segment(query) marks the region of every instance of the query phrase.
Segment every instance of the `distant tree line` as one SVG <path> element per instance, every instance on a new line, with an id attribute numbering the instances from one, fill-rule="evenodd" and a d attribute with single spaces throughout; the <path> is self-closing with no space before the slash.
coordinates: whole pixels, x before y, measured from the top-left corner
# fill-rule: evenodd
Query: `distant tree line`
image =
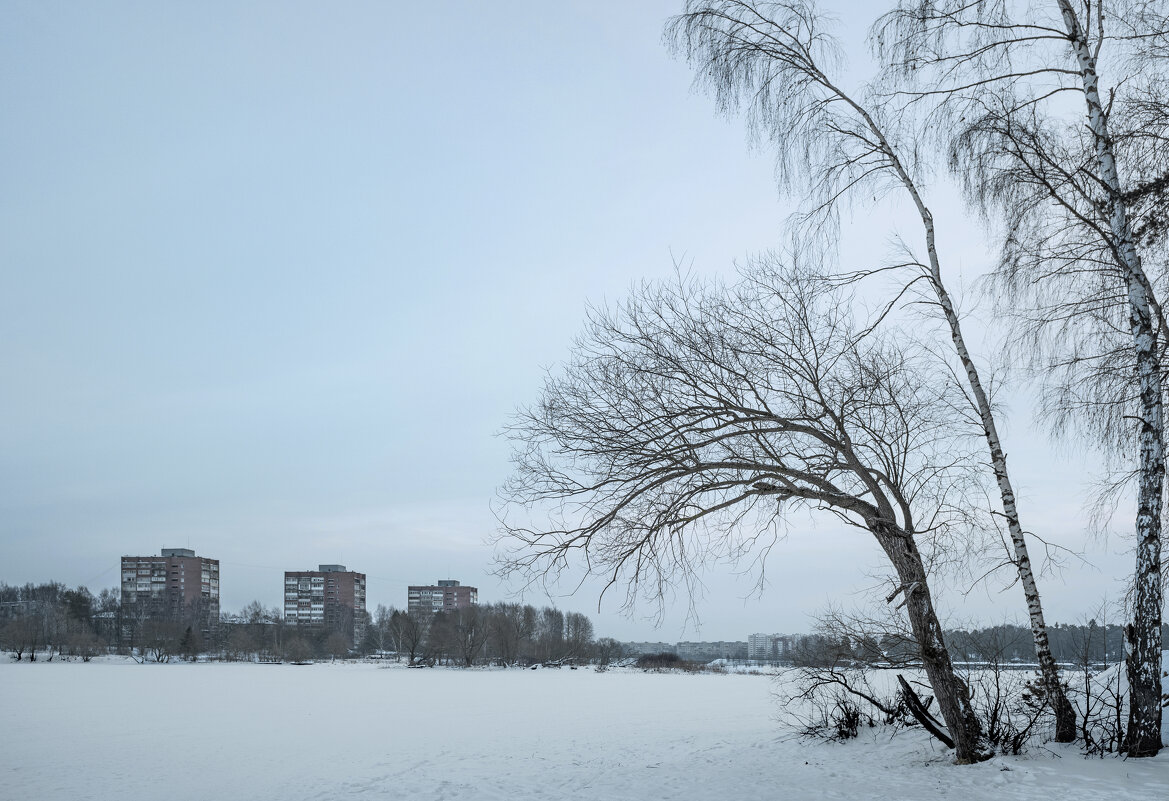
<path id="1" fill-rule="evenodd" d="M 16 660 L 47 661 L 63 656 L 87 661 L 98 654 L 123 653 L 154 663 L 204 655 L 229 661 L 303 661 L 356 656 L 378 656 L 417 665 L 460 665 L 607 664 L 627 656 L 622 644 L 610 638 L 595 638 L 593 623 L 585 614 L 516 603 L 501 603 L 470 607 L 447 613 L 420 614 L 382 605 L 365 618 L 364 637 L 355 644 L 341 631 L 285 624 L 279 609 L 254 601 L 235 614 L 224 614 L 209 633 L 187 620 L 145 615 L 142 608 L 122 608 L 117 588 L 105 588 L 95 595 L 83 585 L 72 589 L 58 582 L 14 586 L 0 583 L 0 648 Z M 802 666 L 912 664 L 921 660 L 911 633 L 830 617 L 820 620 L 819 632 L 797 638 L 791 652 L 780 661 Z M 945 642 L 956 663 L 1033 664 L 1034 652 L 1030 628 L 1013 623 L 986 627 L 945 630 Z M 1093 668 L 1124 661 L 1123 627 L 1090 620 L 1084 623 L 1050 625 L 1049 638 L 1053 656 L 1061 665 Z"/>
<path id="2" fill-rule="evenodd" d="M 855 631 L 842 632 L 838 620 L 823 632 L 800 637 L 787 660 L 798 666 L 882 665 L 901 666 L 920 663 L 920 657 L 916 642 L 907 632 L 888 631 L 859 633 Z M 1002 624 L 983 628 L 945 630 L 945 640 L 953 662 L 976 665 L 1006 666 L 1017 664 L 1034 667 L 1035 657 L 1031 628 L 1014 624 Z M 1053 657 L 1064 667 L 1097 669 L 1107 664 L 1123 663 L 1124 657 L 1124 632 L 1122 626 L 1114 624 L 1099 625 L 1094 618 L 1086 623 L 1049 625 L 1048 634 Z"/>
<path id="3" fill-rule="evenodd" d="M 194 658 L 201 653 L 219 650 L 219 629 L 208 618 L 207 610 L 198 604 L 186 609 L 173 609 L 162 599 L 123 605 L 118 588 L 105 588 L 95 595 L 84 585 L 72 589 L 59 582 L 13 586 L 0 583 L 0 646 L 18 660 L 35 661 L 39 658 L 49 661 L 61 656 L 78 657 L 86 661 L 99 654 L 114 652 L 129 654 L 144 661 L 165 662 L 177 657 Z"/>
<path id="4" fill-rule="evenodd" d="M 12 586 L 0 583 L 0 648 L 19 661 L 51 660 L 62 655 L 87 660 L 100 653 L 125 653 L 143 661 L 160 662 L 204 656 L 232 661 L 301 661 L 374 655 L 420 665 L 511 665 L 597 663 L 606 664 L 622 655 L 621 645 L 611 638 L 596 639 L 591 619 L 580 613 L 508 603 L 470 607 L 447 613 L 419 614 L 380 605 L 356 627 L 365 634 L 357 642 L 337 627 L 311 627 L 286 624 L 279 609 L 253 601 L 236 614 L 222 614 L 216 625 L 207 626 L 198 609 L 174 611 L 143 604 L 121 604 L 117 588 L 104 589 L 96 596 L 83 585 L 73 590 L 58 582 Z M 354 620 L 342 620 L 343 628 L 352 633 Z"/>
<path id="5" fill-rule="evenodd" d="M 104 589 L 96 597 L 84 585 L 72 590 L 60 583 L 13 586 L 0 583 L 0 646 L 18 660 L 36 661 L 38 657 L 48 661 L 62 655 L 77 656 L 87 661 L 98 653 L 105 653 L 116 644 L 120 612 L 118 590 Z"/>
<path id="6" fill-rule="evenodd" d="M 347 637 L 341 632 L 286 624 L 276 608 L 266 609 L 255 601 L 238 614 L 221 618 L 218 651 L 225 660 L 296 661 L 354 656 L 390 659 L 417 666 L 449 665 L 468 666 L 489 664 L 524 667 L 535 664 L 607 663 L 621 655 L 621 646 L 613 639 L 595 637 L 592 621 L 583 614 L 527 605 L 502 603 L 469 607 L 450 612 L 420 613 L 379 605 L 371 616 L 367 612 L 363 636 L 351 646 Z"/>
<path id="7" fill-rule="evenodd" d="M 497 603 L 432 614 L 421 614 L 379 605 L 367 630 L 363 651 L 391 654 L 412 664 L 455 664 L 467 666 L 482 664 L 525 666 L 536 664 L 608 663 L 622 654 L 621 645 L 611 638 L 595 638 L 592 620 L 580 613 L 516 603 Z"/>

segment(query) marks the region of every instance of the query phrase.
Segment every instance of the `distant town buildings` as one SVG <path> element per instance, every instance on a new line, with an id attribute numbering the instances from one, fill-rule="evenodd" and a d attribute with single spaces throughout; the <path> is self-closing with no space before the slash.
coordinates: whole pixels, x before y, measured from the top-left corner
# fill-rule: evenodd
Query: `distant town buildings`
<path id="1" fill-rule="evenodd" d="M 461 586 L 457 580 L 438 580 L 436 585 L 408 586 L 408 612 L 414 614 L 431 614 L 441 612 L 452 612 L 458 609 L 478 605 L 477 587 Z"/>
<path id="2" fill-rule="evenodd" d="M 160 556 L 122 556 L 121 561 L 121 601 L 124 618 L 131 621 L 166 620 L 196 625 L 205 637 L 218 621 L 220 608 L 220 569 L 218 560 L 197 556 L 193 550 L 182 548 L 162 548 Z"/>
<path id="3" fill-rule="evenodd" d="M 786 662 L 791 660 L 795 651 L 805 637 L 798 635 L 756 633 L 749 636 L 747 641 L 657 642 L 625 642 L 621 644 L 626 655 L 633 657 L 663 653 L 672 653 L 688 661 L 711 661 L 719 659 Z"/>
<path id="4" fill-rule="evenodd" d="M 321 628 L 342 633 L 356 643 L 364 637 L 366 618 L 366 574 L 346 570 L 345 565 L 321 564 L 316 571 L 286 571 L 284 582 L 284 621 L 290 625 Z"/>
<path id="5" fill-rule="evenodd" d="M 626 655 L 633 656 L 649 655 L 661 653 L 676 653 L 676 646 L 674 643 L 645 641 L 643 642 L 625 642 L 621 643 L 623 649 Z"/>
<path id="6" fill-rule="evenodd" d="M 123 641 L 136 648 L 140 635 L 164 635 L 143 625 L 149 622 L 180 623 L 201 635 L 205 643 L 220 620 L 220 561 L 199 556 L 188 548 L 162 548 L 159 556 L 122 556 L 121 561 L 121 607 L 119 615 Z M 364 639 L 368 621 L 366 575 L 337 564 L 320 564 L 316 570 L 284 572 L 283 620 L 286 625 L 323 632 L 340 632 L 355 646 Z M 670 653 L 688 661 L 745 660 L 787 661 L 791 656 L 800 637 L 791 635 L 756 633 L 744 641 L 622 642 L 623 652 L 629 656 Z M 409 585 L 407 611 L 412 614 L 448 613 L 478 605 L 478 589 L 451 579 L 442 579 L 431 585 Z M 262 623 L 277 624 L 279 617 L 262 618 L 255 620 L 226 620 L 227 627 Z M 6 602 L 0 612 L 16 614 L 31 602 Z"/>
<path id="7" fill-rule="evenodd" d="M 741 641 L 687 641 L 674 643 L 648 642 L 622 642 L 625 653 L 630 656 L 652 655 L 662 653 L 672 653 L 687 661 L 712 661 L 718 659 L 747 659 L 748 643 Z"/>
<path id="8" fill-rule="evenodd" d="M 680 658 L 690 661 L 710 661 L 718 659 L 746 659 L 748 651 L 748 643 L 743 641 L 705 641 L 701 642 L 678 642 L 676 648 L 676 652 Z"/>

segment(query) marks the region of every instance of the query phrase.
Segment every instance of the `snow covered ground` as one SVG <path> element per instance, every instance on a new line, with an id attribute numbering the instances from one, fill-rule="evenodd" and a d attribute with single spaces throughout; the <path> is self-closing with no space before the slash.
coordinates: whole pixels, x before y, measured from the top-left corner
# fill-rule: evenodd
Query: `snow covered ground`
<path id="1" fill-rule="evenodd" d="M 244 664 L 16 663 L 0 661 L 0 798 L 49 799 L 439 799 L 603 799 L 717 799 L 722 798 L 855 799 L 1148 799 L 1169 797 L 1169 752 L 1153 760 L 1085 759 L 1074 750 L 1056 749 L 969 766 L 952 766 L 947 752 L 916 731 L 890 740 L 886 733 L 868 733 L 848 744 L 811 744 L 789 739 L 775 722 L 773 676 L 543 670 L 410 670 L 373 664 L 263 665 Z"/>

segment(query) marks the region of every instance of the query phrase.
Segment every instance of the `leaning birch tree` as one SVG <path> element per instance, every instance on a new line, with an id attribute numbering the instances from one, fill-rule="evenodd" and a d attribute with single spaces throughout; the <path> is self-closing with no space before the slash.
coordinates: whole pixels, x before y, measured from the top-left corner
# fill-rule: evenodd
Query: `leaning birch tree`
<path id="1" fill-rule="evenodd" d="M 877 333 L 852 321 L 849 297 L 801 271 L 757 265 L 733 288 L 702 287 L 689 283 L 644 287 L 613 312 L 594 312 L 568 363 L 547 380 L 538 403 L 520 412 L 508 431 L 516 446 L 513 475 L 502 491 L 509 505 L 502 521 L 501 570 L 539 580 L 581 567 L 628 591 L 658 597 L 711 561 L 765 554 L 778 526 L 800 509 L 868 531 L 892 565 L 925 669 L 960 762 L 973 762 L 986 756 L 980 723 L 971 706 L 967 687 L 954 671 L 929 587 L 930 553 L 947 553 L 946 538 L 962 539 L 979 477 L 965 434 L 953 424 L 963 397 L 899 332 Z"/>
<path id="2" fill-rule="evenodd" d="M 938 1 L 902 3 L 877 26 L 876 38 L 904 113 L 931 116 L 973 201 L 1004 227 L 1001 274 L 1014 302 L 1038 296 L 1044 301 L 1029 321 L 1039 343 L 1049 346 L 1056 374 L 1065 380 L 1056 392 L 1058 420 L 1106 434 L 1106 443 L 1137 450 L 1136 564 L 1131 587 L 1127 669 L 1130 689 L 1127 749 L 1130 756 L 1153 756 L 1161 749 L 1161 622 L 1162 618 L 1161 525 L 1165 471 L 1163 405 L 1166 328 L 1153 277 L 1146 271 L 1138 231 L 1163 244 L 1165 199 L 1169 178 L 1169 118 L 1163 98 L 1169 85 L 1169 21 L 1162 3 L 1053 0 L 1046 3 Z M 1128 352 L 1117 360 L 1115 344 L 1121 331 L 1128 337 Z"/>
<path id="3" fill-rule="evenodd" d="M 1011 546 L 1011 559 L 1024 593 L 1043 688 L 1056 719 L 1056 740 L 1067 743 L 1075 739 L 1075 714 L 1064 689 L 1050 648 L 1039 590 L 990 396 L 964 336 L 960 317 L 945 282 L 934 217 L 918 181 L 913 155 L 920 144 L 890 119 L 884 106 L 860 92 L 848 92 L 834 74 L 843 57 L 812 2 L 757 2 L 753 0 L 690 0 L 682 13 L 668 23 L 666 37 L 693 65 L 699 85 L 712 91 L 721 110 L 728 112 L 746 108 L 752 128 L 771 139 L 779 155 L 779 173 L 785 186 L 811 187 L 807 220 L 819 226 L 834 219 L 841 202 L 898 191 L 910 200 L 919 220 L 925 258 L 898 266 L 913 273 L 906 286 L 923 279 L 932 305 L 940 313 L 961 366 L 970 402 L 980 423 Z"/>

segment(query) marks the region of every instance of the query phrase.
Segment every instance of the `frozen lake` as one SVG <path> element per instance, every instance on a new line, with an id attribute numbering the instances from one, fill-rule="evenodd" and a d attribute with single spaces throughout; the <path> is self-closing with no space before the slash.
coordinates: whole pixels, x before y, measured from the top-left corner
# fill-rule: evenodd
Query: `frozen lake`
<path id="1" fill-rule="evenodd" d="M 733 798 L 836 799 L 1001 799 L 1051 797 L 1062 799 L 1169 798 L 1169 752 L 1151 761 L 1085 760 L 1074 751 L 1044 752 L 964 767 L 950 766 L 948 754 L 916 731 L 890 740 L 886 733 L 869 733 L 846 745 L 805 743 L 788 739 L 775 722 L 774 679 L 765 676 L 662 674 L 584 670 L 410 670 L 367 663 L 310 665 L 75 663 L 13 663 L 0 661 L 0 797 L 7 799 L 333 799 L 347 797 L 398 799 L 705 799 Z"/>

